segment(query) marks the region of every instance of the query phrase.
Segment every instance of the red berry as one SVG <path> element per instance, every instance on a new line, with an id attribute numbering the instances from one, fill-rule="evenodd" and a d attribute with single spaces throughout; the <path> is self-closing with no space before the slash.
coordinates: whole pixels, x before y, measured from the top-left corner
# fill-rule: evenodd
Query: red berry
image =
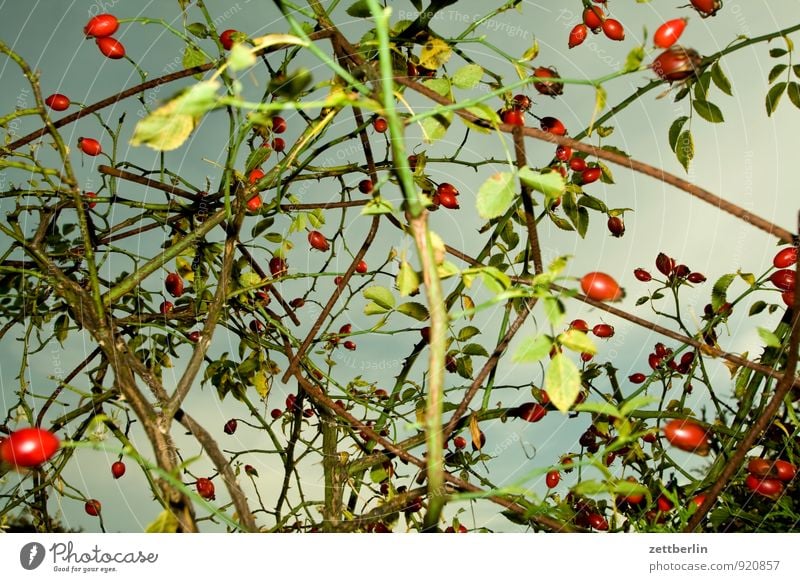
<path id="1" fill-rule="evenodd" d="M 465 438 L 461 436 L 456 436 L 453 441 L 454 447 L 459 450 L 466 448 L 467 442 Z"/>
<path id="2" fill-rule="evenodd" d="M 591 361 L 594 357 L 592 353 L 586 352 L 581 352 L 580 354 L 580 358 L 582 362 L 587 362 Z"/>
<path id="3" fill-rule="evenodd" d="M 254 213 L 258 212 L 261 207 L 263 203 L 262 199 L 260 194 L 256 194 L 256 195 L 249 199 L 246 204 L 247 208 L 250 213 Z"/>
<path id="4" fill-rule="evenodd" d="M 200 496 L 206 499 L 213 500 L 215 499 L 215 487 L 212 481 L 207 478 L 202 477 L 197 479 L 196 486 L 197 491 Z"/>
<path id="5" fill-rule="evenodd" d="M 602 175 L 602 169 L 598 167 L 592 167 L 584 170 L 581 174 L 580 180 L 582 184 L 589 184 L 597 181 Z"/>
<path id="6" fill-rule="evenodd" d="M 783 460 L 775 460 L 773 468 L 773 472 L 778 479 L 784 482 L 789 482 L 796 476 L 797 470 L 793 464 Z"/>
<path id="7" fill-rule="evenodd" d="M 612 277 L 602 272 L 589 272 L 581 280 L 581 286 L 585 295 L 591 299 L 598 301 L 616 301 L 621 300 L 624 295 L 623 291 Z"/>
<path id="8" fill-rule="evenodd" d="M 573 152 L 571 147 L 561 145 L 556 148 L 555 157 L 560 161 L 564 162 L 569 161 L 572 156 Z"/>
<path id="9" fill-rule="evenodd" d="M 651 368 L 655 370 L 660 366 L 663 360 L 663 356 L 660 356 L 654 353 L 650 353 L 648 357 L 648 363 Z"/>
<path id="10" fill-rule="evenodd" d="M 584 42 L 588 35 L 588 27 L 584 24 L 577 24 L 571 31 L 569 35 L 568 41 L 568 45 L 570 49 L 576 47 Z"/>
<path id="11" fill-rule="evenodd" d="M 608 338 L 613 337 L 614 333 L 614 327 L 608 324 L 596 324 L 592 329 L 593 334 L 600 338 Z"/>
<path id="12" fill-rule="evenodd" d="M 169 273 L 165 279 L 165 287 L 168 292 L 174 297 L 179 297 L 183 294 L 184 290 L 184 284 L 182 279 L 179 274 L 175 273 Z"/>
<path id="13" fill-rule="evenodd" d="M 578 330 L 584 332 L 588 332 L 589 328 L 588 324 L 585 320 L 581 319 L 575 319 L 569 325 L 570 329 Z"/>
<path id="14" fill-rule="evenodd" d="M 699 284 L 704 282 L 708 279 L 701 273 L 697 272 L 693 272 L 688 275 L 688 281 L 695 284 Z"/>
<path id="15" fill-rule="evenodd" d="M 456 210 L 460 208 L 456 197 L 453 194 L 447 193 L 438 195 L 439 203 L 446 208 Z"/>
<path id="16" fill-rule="evenodd" d="M 85 192 L 84 196 L 87 198 L 96 198 L 97 196 L 98 195 L 94 192 Z M 93 201 L 90 201 L 86 203 L 86 205 L 89 209 L 94 209 L 92 208 L 96 207 L 97 203 Z"/>
<path id="17" fill-rule="evenodd" d="M 260 180 L 265 176 L 265 172 L 260 168 L 256 168 L 251 171 L 248 177 L 249 184 L 254 184 Z"/>
<path id="18" fill-rule="evenodd" d="M 193 331 L 188 334 L 187 338 L 188 338 L 190 342 L 195 343 L 196 343 L 200 340 L 201 336 L 201 335 L 200 331 Z"/>
<path id="19" fill-rule="evenodd" d="M 387 120 L 381 117 L 377 117 L 373 122 L 373 127 L 377 133 L 382 133 L 386 132 L 388 128 L 388 124 Z"/>
<path id="20" fill-rule="evenodd" d="M 563 123 L 559 119 L 552 117 L 548 117 L 540 118 L 540 128 L 544 131 L 558 136 L 562 136 L 566 135 L 567 131 Z"/>
<path id="21" fill-rule="evenodd" d="M 426 344 L 430 344 L 430 330 L 431 332 L 429 325 L 424 327 L 420 329 L 420 334 L 423 340 Z"/>
<path id="22" fill-rule="evenodd" d="M 560 472 L 556 470 L 551 470 L 546 474 L 546 478 L 545 480 L 546 484 L 549 489 L 555 488 L 559 483 L 561 478 L 560 476 Z"/>
<path id="23" fill-rule="evenodd" d="M 609 18 L 602 22 L 603 31 L 607 38 L 616 41 L 621 41 L 625 39 L 624 27 L 618 20 Z"/>
<path id="24" fill-rule="evenodd" d="M 231 435 L 235 433 L 238 426 L 238 423 L 236 419 L 230 419 L 224 424 L 223 430 L 226 434 Z"/>
<path id="25" fill-rule="evenodd" d="M 674 508 L 674 504 L 666 497 L 662 495 L 658 497 L 656 502 L 659 511 L 666 513 L 670 511 Z"/>
<path id="26" fill-rule="evenodd" d="M 374 186 L 373 182 L 369 179 L 364 179 L 359 182 L 358 187 L 359 191 L 364 194 L 371 194 L 373 190 Z"/>
<path id="27" fill-rule="evenodd" d="M 587 169 L 587 164 L 585 158 L 577 157 L 573 157 L 569 162 L 570 169 L 576 172 L 582 172 Z"/>
<path id="28" fill-rule="evenodd" d="M 646 379 L 646 375 L 642 373 L 635 373 L 633 374 L 632 374 L 628 377 L 629 381 L 630 381 L 635 384 L 639 384 L 643 383 Z"/>
<path id="29" fill-rule="evenodd" d="M 714 16 L 719 9 L 721 8 L 722 4 L 720 0 L 690 0 L 692 5 L 703 17 Z"/>
<path id="30" fill-rule="evenodd" d="M 602 515 L 595 513 L 589 513 L 587 517 L 588 524 L 594 529 L 600 531 L 608 531 L 609 525 L 606 519 Z"/>
<path id="31" fill-rule="evenodd" d="M 507 124 L 517 126 L 524 126 L 525 124 L 524 112 L 518 109 L 511 108 L 503 111 L 501 115 L 502 121 Z"/>
<path id="32" fill-rule="evenodd" d="M 19 467 L 31 467 L 40 465 L 50 459 L 57 451 L 60 445 L 59 439 L 51 432 L 45 429 L 33 427 L 18 429 L 0 442 L 0 459 L 5 463 Z"/>
<path id="33" fill-rule="evenodd" d="M 169 301 L 163 301 L 159 306 L 159 312 L 163 315 L 169 314 L 169 313 L 173 311 L 174 307 L 173 303 Z"/>
<path id="34" fill-rule="evenodd" d="M 63 111 L 70 107 L 70 101 L 68 97 L 62 94 L 55 93 L 45 98 L 45 103 L 47 106 L 55 111 Z"/>
<path id="35" fill-rule="evenodd" d="M 367 273 L 368 269 L 367 263 L 364 260 L 360 260 L 357 264 L 355 270 L 358 274 L 363 274 Z"/>
<path id="36" fill-rule="evenodd" d="M 81 137 L 78 140 L 78 148 L 82 150 L 84 154 L 91 156 L 96 156 L 102 153 L 102 148 L 99 142 L 93 138 Z"/>
<path id="37" fill-rule="evenodd" d="M 675 270 L 676 265 L 675 260 L 668 256 L 664 253 L 660 252 L 657 256 L 655 263 L 657 268 L 663 275 L 668 276 Z"/>
<path id="38" fill-rule="evenodd" d="M 279 257 L 275 256 L 270 259 L 269 264 L 269 270 L 273 277 L 279 277 L 286 274 L 288 271 L 288 266 L 285 260 Z"/>
<path id="39" fill-rule="evenodd" d="M 647 443 L 652 444 L 656 442 L 658 437 L 656 433 L 652 432 L 648 432 L 642 436 L 642 440 Z"/>
<path id="40" fill-rule="evenodd" d="M 460 193 L 456 187 L 450 183 L 444 182 L 437 186 L 437 192 L 440 196 L 444 194 L 448 194 L 454 197 L 458 197 Z"/>
<path id="41" fill-rule="evenodd" d="M 343 347 L 348 350 L 353 351 L 357 350 L 357 345 L 352 341 L 348 340 L 343 343 Z"/>
<path id="42" fill-rule="evenodd" d="M 328 241 L 324 235 L 318 231 L 310 231 L 307 238 L 311 247 L 320 251 L 326 252 L 330 249 L 330 245 Z"/>
<path id="43" fill-rule="evenodd" d="M 638 281 L 647 282 L 652 281 L 652 277 L 649 272 L 641 268 L 634 269 L 634 275 Z"/>
<path id="44" fill-rule="evenodd" d="M 352 324 L 347 323 L 341 326 L 338 332 L 339 335 L 347 335 L 351 333 L 352 331 Z"/>
<path id="45" fill-rule="evenodd" d="M 338 276 L 334 278 L 334 283 L 337 287 L 341 286 L 344 281 L 344 277 L 342 276 Z"/>
<path id="46" fill-rule="evenodd" d="M 98 500 L 94 499 L 90 499 L 85 503 L 84 507 L 85 511 L 88 515 L 96 517 L 100 515 L 101 509 L 101 504 Z"/>
<path id="47" fill-rule="evenodd" d="M 776 271 L 771 275 L 770 280 L 776 287 L 785 291 L 794 290 L 796 275 L 794 270 L 784 269 Z"/>
<path id="48" fill-rule="evenodd" d="M 121 461 L 117 461 L 112 464 L 111 468 L 113 479 L 119 479 L 124 475 L 126 471 L 126 465 Z"/>
<path id="49" fill-rule="evenodd" d="M 670 82 L 679 81 L 695 75 L 702 60 L 699 54 L 692 49 L 686 49 L 679 45 L 673 45 L 655 58 L 651 66 L 655 74 L 662 79 Z"/>
<path id="50" fill-rule="evenodd" d="M 598 7 L 592 7 L 590 8 L 586 8 L 583 13 L 583 21 L 585 25 L 595 33 L 599 32 L 603 24 L 604 14 L 602 9 Z"/>
<path id="51" fill-rule="evenodd" d="M 607 227 L 610 232 L 613 236 L 618 238 L 623 236 L 625 232 L 625 227 L 624 222 L 622 218 L 617 216 L 610 216 L 607 222 Z"/>
<path id="52" fill-rule="evenodd" d="M 285 132 L 287 128 L 287 123 L 284 118 L 279 116 L 272 117 L 272 129 L 273 133 L 277 134 L 281 134 Z"/>
<path id="53" fill-rule="evenodd" d="M 776 254 L 773 260 L 773 266 L 778 269 L 782 269 L 793 266 L 797 263 L 797 256 L 798 252 L 796 247 L 786 247 Z"/>
<path id="54" fill-rule="evenodd" d="M 115 60 L 124 58 L 126 53 L 124 45 L 112 37 L 102 37 L 96 39 L 96 43 L 101 53 L 108 58 Z"/>
<path id="55" fill-rule="evenodd" d="M 545 417 L 547 413 L 547 408 L 536 402 L 529 402 L 521 405 L 508 414 L 522 419 L 528 422 L 534 423 L 539 421 Z"/>
<path id="56" fill-rule="evenodd" d="M 273 150 L 277 152 L 283 152 L 286 147 L 286 143 L 284 139 L 279 137 L 275 137 L 272 141 L 271 145 Z"/>
<path id="57" fill-rule="evenodd" d="M 777 499 L 783 491 L 784 487 L 782 483 L 779 480 L 767 478 L 761 479 L 751 474 L 745 478 L 745 486 L 750 490 L 759 495 L 772 499 Z"/>
<path id="58" fill-rule="evenodd" d="M 277 409 L 272 409 L 270 413 L 271 418 L 275 420 L 279 418 L 283 415 L 283 411 L 280 411 L 282 410 L 275 408 Z"/>
<path id="59" fill-rule="evenodd" d="M 519 110 L 526 111 L 532 106 L 532 102 L 530 98 L 526 95 L 522 94 L 516 94 L 512 99 L 512 107 Z"/>
<path id="60" fill-rule="evenodd" d="M 665 49 L 670 47 L 677 42 L 686 27 L 688 20 L 685 18 L 676 18 L 668 21 L 662 24 L 656 31 L 654 35 L 654 46 Z"/>
<path id="61" fill-rule="evenodd" d="M 258 473 L 257 470 L 251 465 L 247 464 L 244 466 L 244 470 L 247 475 L 253 477 L 258 477 Z"/>
<path id="62" fill-rule="evenodd" d="M 563 94 L 563 83 L 558 81 L 536 81 L 534 83 L 534 87 L 540 94 L 554 97 Z M 537 67 L 533 72 L 533 77 L 542 78 L 559 78 L 559 75 L 556 69 L 551 67 Z"/>
<path id="63" fill-rule="evenodd" d="M 706 456 L 709 451 L 709 438 L 705 429 L 699 425 L 689 420 L 678 419 L 674 419 L 663 425 L 662 430 L 669 443 L 682 450 L 695 453 L 702 456 Z"/>
<path id="64" fill-rule="evenodd" d="M 110 36 L 116 32 L 119 26 L 118 18 L 110 14 L 100 14 L 90 19 L 84 28 L 84 33 L 86 36 L 99 38 Z"/>
<path id="65" fill-rule="evenodd" d="M 230 50 L 233 46 L 234 42 L 233 35 L 239 32 L 234 29 L 228 29 L 219 34 L 219 40 L 225 50 Z"/>

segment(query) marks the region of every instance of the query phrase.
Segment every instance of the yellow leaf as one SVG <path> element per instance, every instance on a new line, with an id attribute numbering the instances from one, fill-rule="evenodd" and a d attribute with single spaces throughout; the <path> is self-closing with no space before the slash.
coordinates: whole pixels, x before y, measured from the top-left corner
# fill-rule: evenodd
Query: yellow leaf
<path id="1" fill-rule="evenodd" d="M 266 374 L 263 372 L 257 372 L 252 378 L 252 382 L 258 393 L 262 399 L 266 399 L 268 395 L 270 390 L 270 386 L 267 380 Z"/>
<path id="2" fill-rule="evenodd" d="M 469 311 L 475 309 L 475 304 L 471 297 L 467 295 L 462 295 L 461 298 L 462 309 L 465 311 Z M 475 313 L 471 313 L 468 315 L 468 319 L 471 320 L 474 318 Z"/>
<path id="3" fill-rule="evenodd" d="M 482 432 L 479 427 L 477 415 L 473 414 L 470 418 L 469 424 L 469 428 L 473 446 L 476 450 L 480 450 L 485 442 L 485 438 Z"/>
<path id="4" fill-rule="evenodd" d="M 176 259 L 176 266 L 178 273 L 182 278 L 188 282 L 192 282 L 194 278 L 194 273 L 191 262 L 179 256 Z"/>
<path id="5" fill-rule="evenodd" d="M 153 522 L 149 524 L 145 530 L 145 533 L 176 533 L 179 524 L 177 519 L 171 511 L 165 509 L 165 510 L 160 513 Z"/>
<path id="6" fill-rule="evenodd" d="M 420 56 L 419 63 L 422 67 L 433 70 L 436 70 L 447 62 L 450 58 L 452 54 L 452 49 L 448 43 L 441 39 L 435 38 L 431 38 L 425 44 L 422 49 Z"/>

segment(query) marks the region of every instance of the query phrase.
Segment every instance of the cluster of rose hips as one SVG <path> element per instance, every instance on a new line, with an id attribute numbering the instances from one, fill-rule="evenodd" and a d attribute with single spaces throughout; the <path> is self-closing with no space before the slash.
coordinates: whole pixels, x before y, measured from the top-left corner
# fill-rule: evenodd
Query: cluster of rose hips
<path id="1" fill-rule="evenodd" d="M 338 346 L 342 336 L 346 336 L 352 333 L 352 325 L 348 323 L 341 326 L 338 333 L 330 335 L 327 340 L 328 347 L 332 349 Z M 342 345 L 346 349 L 352 351 L 357 349 L 356 343 L 350 340 L 345 340 Z"/>
<path id="2" fill-rule="evenodd" d="M 745 486 L 751 491 L 759 495 L 772 499 L 776 499 L 783 493 L 785 485 L 795 478 L 797 471 L 795 465 L 784 460 L 776 460 L 772 461 L 762 458 L 752 458 L 747 465 L 748 475 L 745 480 Z"/>
<path id="3" fill-rule="evenodd" d="M 601 323 L 597 324 L 590 328 L 587 322 L 582 319 L 575 319 L 569 323 L 569 329 L 577 330 L 587 334 L 591 332 L 593 334 L 597 337 L 603 339 L 608 339 L 614 336 L 615 332 L 614 328 L 611 324 Z M 582 362 L 589 362 L 593 357 L 592 353 L 584 352 L 580 354 Z"/>
<path id="4" fill-rule="evenodd" d="M 589 31 L 596 35 L 603 31 L 605 36 L 611 40 L 618 41 L 624 40 L 625 36 L 624 27 L 618 20 L 607 17 L 603 9 L 599 6 L 591 6 L 584 9 L 582 16 L 582 23 L 577 24 L 570 32 L 568 39 L 568 44 L 569 48 L 573 48 L 583 43 L 588 36 Z M 607 0 L 592 0 L 597 4 L 605 4 Z"/>
<path id="5" fill-rule="evenodd" d="M 551 167 L 560 173 L 566 179 L 568 172 L 567 168 L 573 172 L 571 180 L 574 183 L 581 186 L 590 184 L 595 182 L 602 177 L 602 168 L 596 163 L 587 163 L 586 158 L 581 155 L 575 155 L 571 147 L 561 145 L 556 147 L 555 156 L 557 163 Z M 614 236 L 620 237 L 624 232 L 624 224 L 621 218 L 616 216 L 609 217 L 609 228 Z M 612 229 L 612 222 L 615 224 Z"/>
<path id="6" fill-rule="evenodd" d="M 675 260 L 661 251 L 656 258 L 655 264 L 658 271 L 667 278 L 663 281 L 656 279 L 655 280 L 666 285 L 679 285 L 687 282 L 695 284 L 699 284 L 704 282 L 708 279 L 701 273 L 692 271 L 689 267 L 684 264 L 677 264 Z M 650 272 L 642 268 L 635 268 L 634 273 L 635 278 L 642 282 L 649 282 L 654 280 Z"/>
<path id="7" fill-rule="evenodd" d="M 277 116 L 272 116 L 270 127 L 259 130 L 264 140 L 261 146 L 263 148 L 270 148 L 274 151 L 281 152 L 285 150 L 286 144 L 285 140 L 277 135 L 286 132 L 288 126 L 286 121 L 283 117 Z M 254 168 L 248 175 L 248 188 L 254 193 L 246 202 L 248 211 L 252 213 L 257 213 L 262 206 L 263 202 L 258 189 L 258 182 L 267 174 L 260 168 Z M 270 136 L 272 139 L 270 143 Z"/>
<path id="8" fill-rule="evenodd" d="M 538 93 L 545 96 L 556 97 L 563 94 L 563 83 L 559 80 L 559 74 L 555 68 L 541 66 L 534 69 L 532 77 L 537 79 L 533 84 Z M 533 101 L 526 95 L 517 93 L 506 106 L 498 111 L 503 123 L 516 126 L 525 126 L 525 113 L 530 111 Z M 533 116 L 538 120 L 543 131 L 559 136 L 567 135 L 567 130 L 563 122 L 557 118 L 548 116 L 544 117 Z"/>
<path id="9" fill-rule="evenodd" d="M 787 306 L 791 307 L 794 301 L 796 278 L 796 272 L 794 268 L 797 262 L 797 247 L 792 246 L 781 249 L 773 258 L 773 266 L 777 269 L 770 277 L 771 283 L 780 290 L 782 299 Z"/>
<path id="10" fill-rule="evenodd" d="M 126 53 L 124 45 L 111 36 L 119 29 L 119 22 L 117 18 L 110 14 L 101 14 L 94 17 L 88 22 L 84 28 L 84 32 L 87 37 L 94 37 L 99 50 L 106 57 L 112 59 L 120 59 L 124 58 Z"/>
<path id="11" fill-rule="evenodd" d="M 432 197 L 432 202 L 433 206 L 429 210 L 436 211 L 440 205 L 448 209 L 457 210 L 460 208 L 458 201 L 459 191 L 453 184 L 446 182 L 442 182 L 437 187 Z"/>

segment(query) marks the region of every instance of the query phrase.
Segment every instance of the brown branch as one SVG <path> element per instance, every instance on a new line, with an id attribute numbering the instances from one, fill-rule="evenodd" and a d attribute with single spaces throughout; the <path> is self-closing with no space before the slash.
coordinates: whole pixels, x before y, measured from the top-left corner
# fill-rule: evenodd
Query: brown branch
<path id="1" fill-rule="evenodd" d="M 708 490 L 704 492 L 706 498 L 690 519 L 684 531 L 689 532 L 696 530 L 716 501 L 719 495 L 743 464 L 745 457 L 761 434 L 773 420 L 781 405 L 795 383 L 798 360 L 798 347 L 800 343 L 800 279 L 800 262 L 795 265 L 796 276 L 791 318 L 791 331 L 787 348 L 788 352 L 786 364 L 781 380 L 777 383 L 774 395 L 762 413 L 753 424 L 737 447 L 734 453 L 726 463 L 722 471 Z"/>
<path id="2" fill-rule="evenodd" d="M 525 216 L 526 225 L 528 233 L 528 242 L 534 265 L 535 273 L 539 274 L 543 272 L 543 264 L 537 229 L 536 219 L 533 208 L 533 202 L 530 188 L 520 180 L 520 190 Z M 527 159 L 524 140 L 521 126 L 516 126 L 513 132 L 513 137 L 515 150 L 516 164 L 517 168 L 519 169 L 527 165 Z M 525 272 L 527 273 L 528 262 L 525 262 Z"/>
<path id="3" fill-rule="evenodd" d="M 194 201 L 198 201 L 202 198 L 196 194 L 168 184 L 113 167 L 105 165 L 100 165 L 97 169 L 100 173 L 126 180 L 132 182 L 151 188 L 159 190 Z"/>

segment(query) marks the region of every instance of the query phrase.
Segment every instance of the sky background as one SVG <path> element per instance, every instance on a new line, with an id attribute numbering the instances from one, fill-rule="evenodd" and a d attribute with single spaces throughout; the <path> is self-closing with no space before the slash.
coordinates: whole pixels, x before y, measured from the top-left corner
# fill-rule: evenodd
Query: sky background
<path id="1" fill-rule="evenodd" d="M 545 259 L 574 254 L 567 272 L 576 277 L 595 269 L 613 274 L 629 293 L 622 306 L 630 309 L 647 288 L 632 277 L 634 267 L 654 269 L 653 260 L 660 250 L 706 275 L 710 282 L 686 294 L 682 308 L 690 321 L 698 322 L 715 278 L 737 270 L 762 274 L 770 264 L 776 246 L 769 236 L 661 182 L 612 166 L 616 185 L 592 184 L 586 190 L 614 207 L 635 208 L 626 217 L 626 235 L 620 240 L 608 236 L 604 217 L 594 214 L 585 240 L 543 222 L 540 232 Z M 696 117 L 692 122 L 696 155 L 687 176 L 691 181 L 789 230 L 795 230 L 798 205 L 796 167 L 800 114 L 786 98 L 770 119 L 764 109 L 768 71 L 781 60 L 768 57 L 768 48 L 785 45 L 775 40 L 771 45 L 759 44 L 725 57 L 721 64 L 734 85 L 732 98 L 712 88 L 711 99 L 722 108 L 727 123 L 714 125 Z M 691 17 L 682 42 L 704 54 L 714 53 L 741 36 L 758 36 L 795 23 L 786 18 L 800 14 L 798 1 L 728 2 L 716 18 L 702 19 L 675 0 L 657 0 L 643 4 L 620 0 L 611 3 L 612 14 L 626 25 L 626 40 L 618 44 L 594 35 L 577 49 L 567 50 L 567 34 L 578 19 L 579 0 L 567 2 L 522 2 L 521 11 L 502 14 L 474 31 L 489 36 L 496 45 L 512 55 L 521 55 L 537 39 L 540 49 L 537 64 L 557 67 L 563 78 L 594 79 L 619 70 L 629 50 L 641 42 L 644 27 L 652 32 L 666 18 Z M 130 62 L 105 60 L 81 31 L 89 17 L 108 10 L 122 18 L 146 15 L 181 27 L 177 2 L 116 2 L 0 2 L 0 38 L 39 71 L 44 94 L 63 92 L 76 102 L 91 103 L 140 81 Z M 574 442 L 587 423 L 569 422 L 552 413 L 542 422 L 525 426 L 498 422 L 485 425 L 489 450 L 500 456 L 488 465 L 497 484 L 508 484 L 578 448 Z M 114 482 L 108 469 L 115 457 L 94 451 L 80 451 L 64 475 L 75 487 L 102 501 L 109 531 L 141 531 L 157 512 L 142 475 L 129 462 L 129 474 Z M 671 173 L 686 175 L 667 145 L 667 129 L 676 117 L 690 114 L 687 100 L 675 104 L 666 86 L 646 95 L 613 119 L 614 134 L 605 141 Z M 356 375 L 391 386 L 402 359 L 417 339 L 419 323 L 396 316 L 387 328 L 399 332 L 360 342 L 356 352 L 337 355 L 341 377 Z M 433 213 L 430 224 L 450 244 L 475 256 L 485 240 L 475 234 L 481 223 L 474 210 L 474 195 L 481 183 L 498 168 L 471 169 L 444 165 L 430 171 L 432 179 L 452 182 L 461 190 L 461 211 Z M 209 115 L 185 147 L 165 155 L 166 164 L 202 189 L 207 179 L 215 189 L 225 149 L 226 118 L 220 113 Z M 646 358 L 659 337 L 576 302 L 568 304 L 567 321 L 579 317 L 616 326 L 616 337 L 601 344 L 600 361 L 613 360 L 623 378 L 633 371 L 647 371 Z M 141 68 L 155 77 L 180 69 L 182 43 L 158 25 L 124 24 L 116 35 Z M 219 30 L 234 28 L 255 36 L 288 31 L 272 1 L 206 2 Z M 187 402 L 187 409 L 213 432 L 225 449 L 258 448 L 262 434 L 241 429 L 232 438 L 221 434 L 224 421 L 242 411 L 227 401 L 221 404 L 212 387 L 197 388 Z M 49 346 L 32 358 L 27 380 L 38 394 L 51 393 L 57 376 L 63 376 L 94 347 L 77 333 L 64 348 Z M 567 86 L 563 100 L 534 95 L 534 113 L 560 117 L 574 135 L 590 120 L 595 95 L 590 86 Z M 151 150 L 127 145 L 135 121 L 143 114 L 141 103 L 131 101 L 101 110 L 100 117 L 111 126 L 126 116 L 117 156 L 149 170 L 158 167 L 158 156 Z M 22 347 L 21 330 L 7 334 L 0 346 L 0 384 L 5 409 L 13 404 Z M 490 3 L 469 0 L 452 6 L 436 16 L 431 27 L 444 37 L 457 35 L 472 19 L 485 13 Z M 33 99 L 17 69 L 4 60 L 0 64 L 0 112 L 32 105 Z M 725 350 L 758 352 L 758 339 L 744 307 L 735 314 L 719 341 Z M 456 120 L 445 138 L 433 147 L 420 145 L 419 130 L 409 128 L 409 145 L 432 156 L 452 155 L 464 136 L 464 127 Z M 411 242 L 386 225 L 366 259 L 371 266 L 383 263 L 391 247 L 412 252 Z M 654 77 L 645 70 L 606 83 L 609 105 L 615 105 Z M 502 137 L 474 136 L 461 152 L 467 161 L 503 156 Z M 498 372 L 496 383 L 517 386 L 542 380 L 539 367 L 515 365 L 507 359 Z M 258 485 L 266 499 L 273 493 L 282 475 L 271 458 L 250 456 L 247 460 L 261 472 Z M 292 191 L 305 202 L 339 199 L 336 184 L 305 182 Z M 318 269 L 323 257 L 305 253 L 304 233 L 295 233 L 290 265 L 300 271 Z M 478 503 L 466 524 L 504 530 L 513 527 L 492 508 Z M 66 525 L 94 531 L 98 523 L 84 514 L 82 502 L 63 499 L 63 520 Z M 502 59 L 479 44 L 465 45 L 480 65 L 516 80 Z M 79 136 L 102 134 L 97 118 L 90 116 L 61 130 L 73 148 Z M 103 162 L 73 155 L 84 190 L 101 187 L 95 165 Z M 499 312 L 489 310 L 476 318 L 484 345 L 495 342 Z M 369 223 L 353 213 L 346 215 L 346 238 L 354 252 Z M 347 1 L 337 8 L 335 19 L 351 39 L 358 39 L 365 29 L 364 22 L 344 15 Z M 324 160 L 328 165 L 362 160 L 360 151 L 346 145 L 332 149 Z M 371 324 L 361 313 L 363 300 L 356 296 L 352 310 L 336 319 L 335 328 L 350 320 L 358 330 Z M 544 165 L 552 156 L 552 146 L 528 140 L 530 164 Z M 510 406 L 531 399 L 528 390 L 498 390 L 491 399 Z M 248 94 L 258 96 L 266 84 L 262 68 L 243 78 Z M 153 107 L 192 79 L 151 91 L 146 102 Z M 163 203 L 163 194 L 124 184 L 122 193 Z M 321 494 L 318 465 L 307 464 L 308 492 Z M 730 393 L 727 371 L 713 363 L 717 392 Z M 283 397 L 296 388 L 276 384 L 267 409 L 282 405 Z M 152 253 L 163 241 L 154 235 L 137 241 L 139 253 Z M 414 18 L 411 2 L 392 2 L 398 18 Z M 304 60 L 318 82 L 328 76 L 319 62 L 310 57 Z M 168 390 L 180 376 L 180 361 L 164 373 Z M 106 276 L 132 268 L 117 258 L 107 264 Z M 21 121 L 8 129 L 18 137 L 39 126 Z M 222 335 L 213 346 L 213 353 L 237 351 Z M 145 286 L 160 294 L 162 275 L 150 277 Z M 290 128 L 286 136 L 289 142 L 302 121 L 288 114 Z M 537 333 L 531 319 L 516 340 Z M 304 314 L 305 330 L 318 311 L 311 305 Z M 349 131 L 351 120 L 343 118 L 332 131 Z M 0 181 L 4 189 L 20 177 L 8 173 Z M 349 255 L 343 252 L 333 266 L 344 270 Z M 690 397 L 689 406 L 702 408 L 703 394 Z M 428 104 L 412 95 L 408 103 L 419 110 Z M 448 389 L 463 385 L 461 379 L 448 374 Z M 291 299 L 304 282 L 282 290 Z M 635 309 L 637 315 L 654 319 L 646 306 Z M 107 218 L 114 223 L 125 216 L 111 209 Z M 464 63 L 455 57 L 448 67 L 451 73 Z M 332 235 L 338 216 L 321 230 Z M 200 20 L 199 13 L 191 7 L 188 22 Z M 391 268 L 379 283 L 391 286 Z M 202 47 L 214 54 L 213 42 L 202 40 Z M 289 221 L 277 221 L 275 228 L 285 232 Z M 528 486 L 541 489 L 538 479 L 526 479 Z M 762 293 L 757 298 L 777 300 L 777 294 Z M 769 328 L 775 319 L 763 318 L 758 324 Z M 201 453 L 190 446 L 184 457 Z"/>

